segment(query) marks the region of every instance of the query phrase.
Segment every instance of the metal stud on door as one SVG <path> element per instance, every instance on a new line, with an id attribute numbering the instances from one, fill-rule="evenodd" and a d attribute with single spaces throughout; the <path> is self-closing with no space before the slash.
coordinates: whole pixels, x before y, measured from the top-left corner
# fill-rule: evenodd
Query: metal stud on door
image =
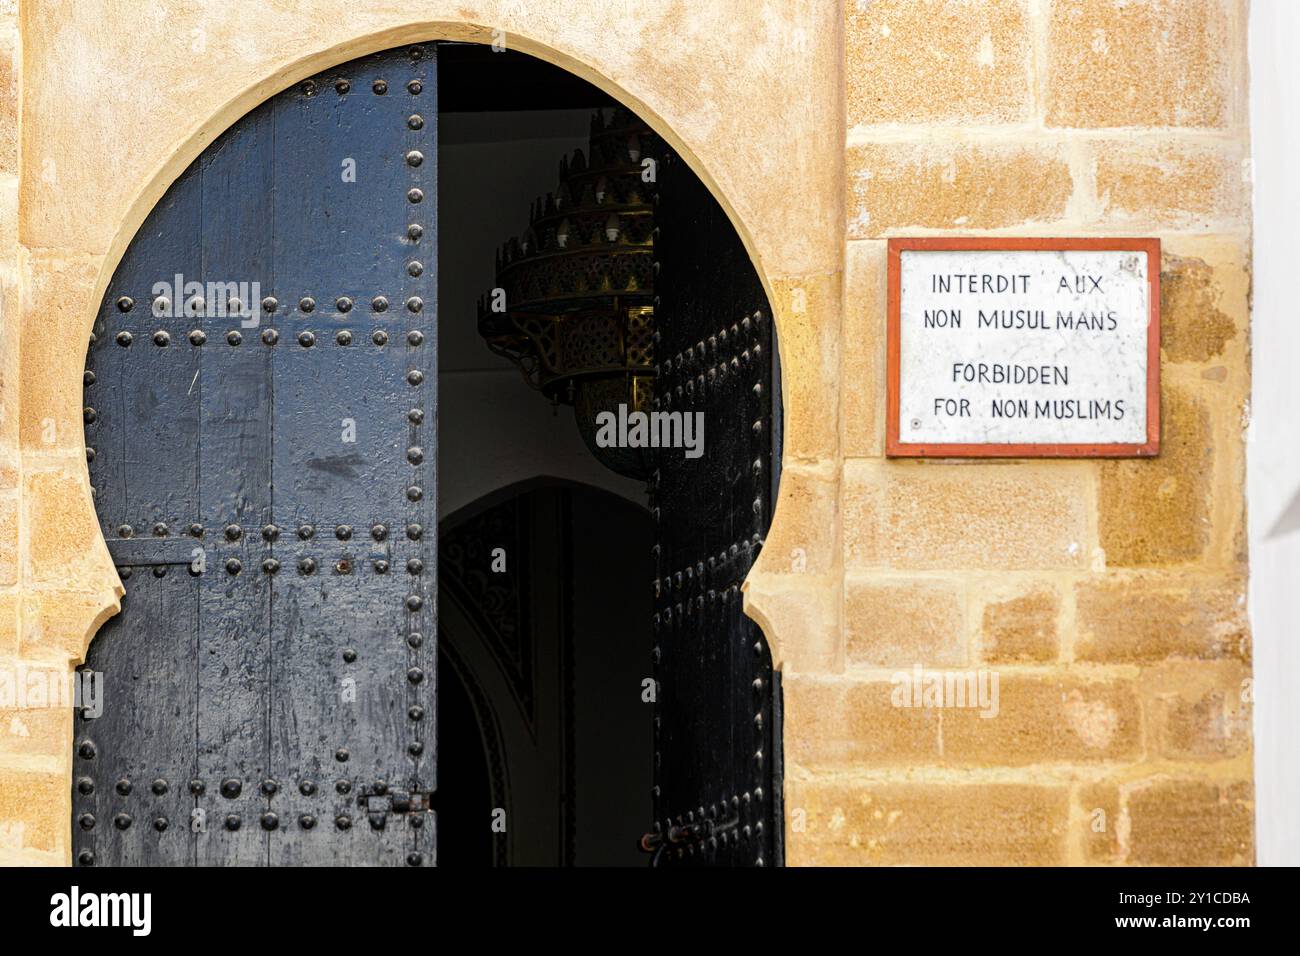
<path id="1" fill-rule="evenodd" d="M 770 521 L 778 478 L 780 414 L 775 398 L 778 373 L 770 308 L 748 255 L 716 200 L 676 154 L 667 154 L 660 164 L 655 247 L 658 270 L 656 409 L 703 417 L 703 455 L 691 459 L 680 449 L 661 449 L 653 489 L 652 515 L 656 523 L 655 633 L 654 666 L 659 689 L 655 717 L 655 823 L 641 843 L 657 864 L 766 865 L 782 863 L 779 677 L 760 629 L 743 611 L 740 587 L 758 555 Z"/>
<path id="2" fill-rule="evenodd" d="M 84 668 L 103 674 L 104 713 L 76 719 L 73 792 L 74 859 L 83 864 L 323 864 L 428 865 L 436 862 L 436 826 L 429 799 L 436 786 L 436 542 L 424 532 L 436 527 L 436 48 L 423 45 L 364 58 L 310 78 L 268 101 L 225 133 L 178 179 L 138 232 L 110 284 L 92 337 L 86 379 L 86 442 L 100 520 L 126 587 L 123 610 L 94 640 Z"/>

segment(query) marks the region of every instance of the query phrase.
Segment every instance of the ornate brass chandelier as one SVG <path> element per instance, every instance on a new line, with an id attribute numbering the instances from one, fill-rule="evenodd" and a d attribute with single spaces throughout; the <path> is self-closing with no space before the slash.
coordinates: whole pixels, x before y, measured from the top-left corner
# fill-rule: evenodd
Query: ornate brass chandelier
<path id="1" fill-rule="evenodd" d="M 598 447 L 596 417 L 603 411 L 650 411 L 653 404 L 654 364 L 654 220 L 655 164 L 660 153 L 658 136 L 631 112 L 617 107 L 608 119 L 602 110 L 592 116 L 588 149 L 561 159 L 558 190 L 533 203 L 526 232 L 504 244 L 496 257 L 496 287 L 478 303 L 478 329 L 490 349 L 518 364 L 527 382 L 557 404 L 572 404 L 579 429 L 590 450 L 606 466 L 627 477 L 648 478 L 654 467 L 650 449 Z"/>

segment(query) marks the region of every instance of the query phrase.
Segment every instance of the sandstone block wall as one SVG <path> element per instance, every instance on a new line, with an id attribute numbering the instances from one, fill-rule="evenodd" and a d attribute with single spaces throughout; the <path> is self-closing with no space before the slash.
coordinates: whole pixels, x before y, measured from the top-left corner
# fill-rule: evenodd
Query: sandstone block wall
<path id="1" fill-rule="evenodd" d="M 1246 617 L 1243 437 L 1248 407 L 1249 173 L 1245 102 L 1245 4 L 1227 0 L 850 0 L 845 4 L 846 248 L 840 371 L 840 564 L 842 624 L 834 638 L 789 653 L 786 670 L 789 857 L 796 863 L 1227 864 L 1252 862 L 1250 635 Z M 882 458 L 886 238 L 915 234 L 1136 235 L 1162 238 L 1163 453 L 1150 461 L 903 461 Z M 918 664 L 931 669 L 988 670 L 999 675 L 1000 709 L 989 719 L 967 708 L 900 709 L 891 702 L 894 675 Z"/>

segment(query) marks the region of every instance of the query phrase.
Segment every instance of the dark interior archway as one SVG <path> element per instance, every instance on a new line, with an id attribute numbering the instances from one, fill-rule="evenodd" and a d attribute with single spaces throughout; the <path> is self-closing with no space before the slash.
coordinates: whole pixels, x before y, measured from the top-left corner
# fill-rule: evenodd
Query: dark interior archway
<path id="1" fill-rule="evenodd" d="M 640 681 L 649 675 L 651 601 L 644 583 L 651 574 L 652 521 L 646 508 L 604 491 L 571 482 L 543 478 L 495 491 L 443 520 L 440 531 L 439 611 L 443 654 L 472 707 L 474 722 L 469 726 L 457 702 L 444 696 L 439 718 L 440 737 L 460 750 L 469 739 L 481 748 L 480 762 L 491 768 L 489 785 L 475 792 L 476 803 L 440 792 L 439 821 L 444 834 L 464 828 L 492 836 L 486 848 L 476 838 L 473 862 L 506 865 L 634 865 L 641 862 L 635 839 L 652 811 L 652 708 L 639 698 Z M 487 826 L 496 811 L 501 829 Z"/>

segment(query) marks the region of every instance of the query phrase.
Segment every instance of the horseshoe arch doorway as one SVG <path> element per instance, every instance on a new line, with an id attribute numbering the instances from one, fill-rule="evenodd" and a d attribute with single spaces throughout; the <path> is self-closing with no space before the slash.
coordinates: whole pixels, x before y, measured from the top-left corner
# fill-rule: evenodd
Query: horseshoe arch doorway
<path id="1" fill-rule="evenodd" d="M 372 55 L 329 69 L 269 99 L 225 132 L 180 176 L 144 222 L 118 266 L 95 322 L 85 376 L 86 446 L 100 524 L 126 590 L 122 612 L 100 630 L 83 665 L 104 682 L 104 712 L 74 719 L 73 860 L 81 865 L 422 865 L 468 863 L 525 861 L 508 847 L 528 836 L 518 815 L 493 829 L 499 806 L 482 807 L 485 836 L 464 837 L 473 805 L 521 778 L 506 755 L 501 784 L 489 785 L 492 702 L 463 658 L 440 700 L 438 671 L 448 669 L 439 555 L 450 527 L 440 489 L 457 478 L 439 446 L 449 426 L 441 341 L 455 319 L 445 312 L 442 268 L 450 238 L 465 224 L 447 216 L 440 131 L 445 114 L 589 109 L 602 94 L 560 70 L 516 53 L 503 62 L 513 80 L 483 83 L 484 49 L 428 42 Z M 659 454 L 649 487 L 619 510 L 639 510 L 650 548 L 618 565 L 620 574 L 644 585 L 643 646 L 629 639 L 653 692 L 645 701 L 644 776 L 650 788 L 625 799 L 643 823 L 592 845 L 640 846 L 653 864 L 780 864 L 782 853 L 779 680 L 760 630 L 742 613 L 739 589 L 770 523 L 780 463 L 779 373 L 770 311 L 754 268 L 721 208 L 684 162 L 663 148 L 656 214 L 656 395 L 668 406 L 703 415 L 706 443 L 701 458 Z M 559 791 L 535 841 L 582 843 L 584 813 L 575 791 Z M 464 769 L 465 787 L 438 774 L 441 752 Z M 546 862 L 601 862 L 602 848 Z M 563 475 L 565 461 L 515 464 Z M 642 684 L 608 692 L 642 695 Z"/>

